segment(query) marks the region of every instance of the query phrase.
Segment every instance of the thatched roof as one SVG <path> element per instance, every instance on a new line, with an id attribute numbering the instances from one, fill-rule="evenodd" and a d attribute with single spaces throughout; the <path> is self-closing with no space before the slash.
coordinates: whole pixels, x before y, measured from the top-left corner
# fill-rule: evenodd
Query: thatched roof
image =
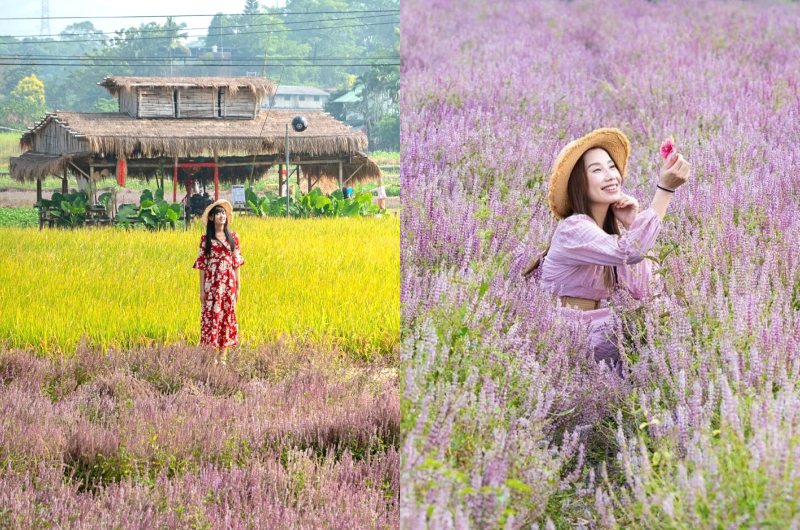
<path id="1" fill-rule="evenodd" d="M 351 160 L 352 164 L 343 164 L 343 182 L 346 181 L 345 187 L 366 181 L 379 179 L 381 171 L 378 165 L 363 153 L 359 152 L 354 154 Z M 338 187 L 338 164 L 324 165 L 304 165 L 300 163 L 304 175 L 310 175 L 313 181 L 318 178 L 321 180 L 332 180 L 336 182 Z"/>
<path id="2" fill-rule="evenodd" d="M 9 172 L 13 179 L 19 181 L 34 181 L 41 178 L 45 175 L 61 175 L 65 169 L 69 168 L 68 163 L 77 158 L 88 156 L 90 153 L 74 153 L 61 156 L 52 154 L 39 153 L 31 151 L 28 151 L 17 157 L 9 157 Z"/>
<path id="3" fill-rule="evenodd" d="M 105 79 L 97 84 L 104 87 L 114 96 L 123 88 L 128 89 L 135 87 L 158 87 L 181 88 L 195 87 L 202 88 L 218 88 L 225 87 L 230 93 L 235 93 L 242 88 L 246 88 L 255 92 L 261 99 L 269 95 L 274 95 L 276 90 L 276 83 L 268 79 L 256 77 L 124 77 L 114 76 L 104 78 Z"/>
<path id="4" fill-rule="evenodd" d="M 286 125 L 297 115 L 296 111 L 270 109 L 262 112 L 254 120 L 228 120 L 219 118 L 175 120 L 133 118 L 123 113 L 83 113 L 61 112 L 50 113 L 20 139 L 24 156 L 11 158 L 10 171 L 12 179 L 20 181 L 41 179 L 50 174 L 60 175 L 71 158 L 84 167 L 79 158 L 89 156 L 100 158 L 124 155 L 128 160 L 177 156 L 181 158 L 202 156 L 212 157 L 216 149 L 220 157 L 239 155 L 275 155 L 275 165 L 285 156 Z M 367 139 L 364 134 L 345 125 L 324 112 L 303 111 L 309 125 L 305 132 L 299 133 L 289 128 L 290 153 L 293 159 L 322 158 L 340 159 L 352 154 L 352 164 L 345 164 L 343 173 L 345 179 L 358 170 L 352 181 L 377 178 L 380 174 L 379 167 L 360 152 L 367 147 Z M 64 128 L 69 135 L 80 142 L 80 153 L 47 154 L 43 153 L 28 153 L 33 147 L 33 138 L 53 122 Z M 303 171 L 308 171 L 315 177 L 322 174 L 338 179 L 338 164 L 322 166 L 304 166 Z M 241 180 L 242 170 L 225 171 L 220 167 L 220 179 Z"/>
<path id="5" fill-rule="evenodd" d="M 32 148 L 32 138 L 51 121 L 56 121 L 72 135 L 87 142 L 87 150 L 99 154 L 112 154 L 129 158 L 169 156 L 213 156 L 214 150 L 221 154 L 285 154 L 285 127 L 296 116 L 297 111 L 263 110 L 254 120 L 229 120 L 216 118 L 185 120 L 177 119 L 173 120 L 134 118 L 122 113 L 84 113 L 60 112 L 50 113 L 30 131 L 22 135 L 21 146 L 23 150 Z M 302 156 L 340 156 L 366 148 L 368 143 L 366 135 L 345 125 L 324 112 L 302 112 L 308 122 L 308 129 L 300 134 L 289 128 L 290 153 Z"/>

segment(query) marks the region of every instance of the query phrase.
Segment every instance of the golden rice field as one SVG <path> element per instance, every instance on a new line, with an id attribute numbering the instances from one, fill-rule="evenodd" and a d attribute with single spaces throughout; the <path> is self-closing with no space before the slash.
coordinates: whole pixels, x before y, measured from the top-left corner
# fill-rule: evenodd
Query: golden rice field
<path id="1" fill-rule="evenodd" d="M 182 230 L 155 232 L 109 228 L 68 230 L 0 229 L 0 340 L 7 340 L 7 347 L 30 348 L 45 353 L 70 353 L 82 341 L 107 347 L 124 347 L 150 343 L 199 342 L 199 271 L 192 269 L 203 230 L 198 223 L 188 233 Z M 290 339 L 336 341 L 347 350 L 368 356 L 389 352 L 399 339 L 400 302 L 399 221 L 396 217 L 378 218 L 293 220 L 237 217 L 231 227 L 239 233 L 245 264 L 241 270 L 241 299 L 236 307 L 243 345 L 277 341 L 282 335 Z"/>

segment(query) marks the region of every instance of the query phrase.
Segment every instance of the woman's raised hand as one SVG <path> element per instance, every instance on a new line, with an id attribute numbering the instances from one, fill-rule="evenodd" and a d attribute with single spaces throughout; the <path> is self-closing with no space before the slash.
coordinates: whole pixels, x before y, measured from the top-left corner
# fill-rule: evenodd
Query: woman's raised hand
<path id="1" fill-rule="evenodd" d="M 669 189 L 674 190 L 687 182 L 691 171 L 691 164 L 683 158 L 683 156 L 675 152 L 662 164 L 659 182 L 661 186 Z"/>
<path id="2" fill-rule="evenodd" d="M 622 223 L 624 227 L 629 228 L 636 216 L 639 210 L 639 203 L 634 197 L 621 193 L 621 199 L 615 203 L 612 204 L 612 210 L 613 214 L 618 221 Z"/>

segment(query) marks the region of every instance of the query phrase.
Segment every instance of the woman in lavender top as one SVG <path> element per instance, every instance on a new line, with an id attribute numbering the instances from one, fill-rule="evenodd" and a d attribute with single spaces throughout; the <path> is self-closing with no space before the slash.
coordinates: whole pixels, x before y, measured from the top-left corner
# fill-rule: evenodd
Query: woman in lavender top
<path id="1" fill-rule="evenodd" d="M 653 245 L 662 225 L 662 220 L 675 190 L 689 179 L 691 165 L 676 151 L 664 161 L 654 197 L 649 208 L 640 211 L 636 199 L 621 192 L 631 146 L 622 131 L 612 128 L 597 130 L 567 145 L 557 157 L 550 183 L 549 200 L 550 209 L 559 221 L 547 250 L 533 261 L 523 273 L 526 277 L 536 272 L 539 286 L 560 297 L 565 312 L 590 322 L 590 345 L 596 362 L 604 361 L 621 376 L 622 367 L 614 333 L 610 326 L 610 310 L 606 301 L 615 288 L 626 288 L 636 300 L 648 294 L 648 285 L 652 277 L 652 261 L 643 258 Z"/>

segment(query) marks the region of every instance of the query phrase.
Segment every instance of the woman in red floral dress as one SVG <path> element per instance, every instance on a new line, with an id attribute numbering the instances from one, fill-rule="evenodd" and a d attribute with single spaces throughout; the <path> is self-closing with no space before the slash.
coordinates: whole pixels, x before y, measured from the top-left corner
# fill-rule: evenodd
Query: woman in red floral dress
<path id="1" fill-rule="evenodd" d="M 206 226 L 206 234 L 201 237 L 199 252 L 193 268 L 200 270 L 201 327 L 201 337 L 200 344 L 214 346 L 221 354 L 222 363 L 226 364 L 227 349 L 238 344 L 238 324 L 235 311 L 241 288 L 239 269 L 245 262 L 241 254 L 238 235 L 228 230 L 228 224 L 232 217 L 232 207 L 227 200 L 220 200 L 208 206 L 203 215 L 203 222 Z"/>

